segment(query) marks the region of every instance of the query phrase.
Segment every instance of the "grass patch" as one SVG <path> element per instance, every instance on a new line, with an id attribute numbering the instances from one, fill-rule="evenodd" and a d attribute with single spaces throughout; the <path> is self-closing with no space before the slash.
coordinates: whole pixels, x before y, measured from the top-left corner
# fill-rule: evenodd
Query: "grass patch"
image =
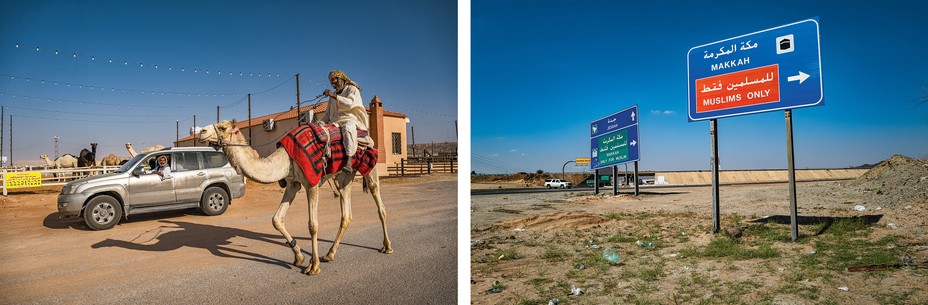
<path id="1" fill-rule="evenodd" d="M 860 219 L 839 219 L 828 226 L 823 233 L 827 233 L 835 237 L 843 238 L 854 237 L 858 237 L 866 235 L 867 232 L 860 232 L 865 231 L 871 226 Z"/>
<path id="2" fill-rule="evenodd" d="M 585 267 L 587 269 L 596 271 L 598 275 L 603 275 L 610 267 L 610 263 L 602 258 L 602 251 L 581 251 L 579 260 L 575 261 L 573 265 L 574 267 L 578 264 L 583 264 Z"/>
<path id="3" fill-rule="evenodd" d="M 661 259 L 662 260 L 651 261 L 647 260 L 641 261 L 635 266 L 626 266 L 619 275 L 625 279 L 639 279 L 647 283 L 655 282 L 660 278 L 665 276 L 664 269 L 665 261 Z"/>
<path id="4" fill-rule="evenodd" d="M 554 246 L 547 246 L 545 251 L 540 255 L 540 258 L 545 260 L 549 262 L 557 262 L 564 261 L 570 255 L 565 251 L 560 249 Z"/>
<path id="5" fill-rule="evenodd" d="M 770 244 L 763 244 L 755 248 L 748 247 L 731 238 L 720 236 L 716 236 L 706 247 L 694 247 L 681 250 L 681 254 L 692 257 L 697 257 L 720 258 L 726 257 L 741 260 L 760 258 L 773 258 L 780 257 L 780 253 L 777 249 L 772 248 Z"/>
<path id="6" fill-rule="evenodd" d="M 791 241 L 791 232 L 788 226 L 776 226 L 768 225 L 765 223 L 760 224 L 750 225 L 744 229 L 743 234 L 746 237 L 753 237 L 759 240 L 766 241 Z"/>
<path id="7" fill-rule="evenodd" d="M 833 270 L 840 271 L 844 270 L 848 267 L 900 263 L 900 257 L 904 254 L 905 248 L 896 246 L 901 237 L 897 236 L 887 236 L 876 241 L 872 241 L 862 238 L 845 239 L 839 238 L 832 238 L 820 240 L 815 243 L 815 249 L 826 258 L 819 261 L 824 264 L 826 268 Z"/>
<path id="8" fill-rule="evenodd" d="M 514 247 L 506 249 L 498 249 L 491 255 L 491 259 L 495 261 L 501 261 L 519 259 L 520 255 L 519 254 Z"/>
<path id="9" fill-rule="evenodd" d="M 639 239 L 633 236 L 629 236 L 621 234 L 617 234 L 612 236 L 607 239 L 608 242 L 619 243 L 630 243 L 634 242 Z"/>
<path id="10" fill-rule="evenodd" d="M 878 303 L 883 304 L 905 304 L 916 303 L 911 298 L 916 291 L 914 289 L 912 290 L 900 291 L 896 292 L 878 293 L 874 296 Z"/>

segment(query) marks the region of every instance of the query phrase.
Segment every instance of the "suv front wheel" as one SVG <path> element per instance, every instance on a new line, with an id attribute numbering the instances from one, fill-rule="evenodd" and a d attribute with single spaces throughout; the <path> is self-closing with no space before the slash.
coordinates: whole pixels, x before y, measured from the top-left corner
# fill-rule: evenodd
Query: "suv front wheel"
<path id="1" fill-rule="evenodd" d="M 226 191 L 219 187 L 209 187 L 204 193 L 202 197 L 200 206 L 202 211 L 207 215 L 214 216 L 223 214 L 227 209 L 230 202 L 230 197 Z"/>
<path id="2" fill-rule="evenodd" d="M 118 201 L 114 197 L 107 195 L 102 195 L 92 198 L 85 207 L 83 214 L 84 221 L 92 230 L 105 230 L 114 227 L 119 221 L 123 214 L 122 208 Z"/>

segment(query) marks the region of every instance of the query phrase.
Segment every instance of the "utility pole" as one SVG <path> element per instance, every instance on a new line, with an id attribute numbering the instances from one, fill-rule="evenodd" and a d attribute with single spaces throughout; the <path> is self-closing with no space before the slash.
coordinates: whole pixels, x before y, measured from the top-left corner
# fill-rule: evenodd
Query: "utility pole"
<path id="1" fill-rule="evenodd" d="M 5 106 L 0 106 L 0 158 L 2 158 L 3 146 L 3 132 L 4 124 L 5 110 Z M 2 163 L 0 163 L 0 167 L 3 167 Z"/>
<path id="2" fill-rule="evenodd" d="M 193 123 L 194 129 L 192 130 L 196 131 L 196 116 L 194 113 L 193 118 Z M 194 144 L 193 145 L 195 148 L 197 145 L 197 141 L 193 141 Z"/>
<path id="3" fill-rule="evenodd" d="M 11 114 L 9 118 L 10 124 L 10 148 L 9 161 L 11 168 L 13 164 L 13 158 L 12 154 L 13 150 L 13 136 L 12 138 L 13 132 L 13 127 L 12 116 Z"/>
<path id="4" fill-rule="evenodd" d="M 252 117 L 251 108 L 251 95 L 250 93 L 247 95 L 248 99 L 248 124 L 249 138 L 248 142 L 253 144 L 252 139 L 252 125 L 251 121 Z"/>
<path id="5" fill-rule="evenodd" d="M 216 109 L 217 118 L 216 123 L 219 123 L 220 119 L 220 106 L 217 106 Z"/>
<path id="6" fill-rule="evenodd" d="M 59 138 L 58 136 L 54 136 L 55 148 L 55 158 L 56 160 L 59 156 Z"/>
<path id="7" fill-rule="evenodd" d="M 299 125 L 301 106 L 300 95 L 299 74 L 298 72 L 296 75 L 296 89 L 297 109 L 297 124 Z"/>
<path id="8" fill-rule="evenodd" d="M 179 141 L 179 120 L 176 120 L 176 130 L 175 145 L 173 146 L 177 146 Z"/>
<path id="9" fill-rule="evenodd" d="M 410 126 L 412 133 L 412 139 L 413 157 L 417 156 L 416 155 L 415 136 L 414 133 L 414 126 Z"/>

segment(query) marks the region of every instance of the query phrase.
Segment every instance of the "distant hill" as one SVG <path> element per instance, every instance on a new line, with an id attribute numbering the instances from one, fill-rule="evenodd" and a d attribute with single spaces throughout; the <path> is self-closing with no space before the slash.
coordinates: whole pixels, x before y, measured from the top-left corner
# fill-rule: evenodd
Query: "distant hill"
<path id="1" fill-rule="evenodd" d="M 880 165 L 884 163 L 886 161 L 882 161 L 875 164 L 865 164 L 857 166 L 851 167 L 849 168 L 854 169 L 871 169 Z"/>

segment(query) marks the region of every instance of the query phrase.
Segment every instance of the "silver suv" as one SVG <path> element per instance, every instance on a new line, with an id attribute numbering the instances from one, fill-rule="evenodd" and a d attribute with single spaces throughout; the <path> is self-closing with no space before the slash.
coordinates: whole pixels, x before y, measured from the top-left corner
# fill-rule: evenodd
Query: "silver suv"
<path id="1" fill-rule="evenodd" d="M 82 216 L 86 224 L 94 230 L 103 230 L 112 228 L 124 217 L 135 214 L 193 208 L 199 207 L 206 215 L 219 215 L 225 212 L 233 198 L 241 198 L 245 192 L 244 177 L 236 172 L 223 153 L 208 147 L 178 147 L 138 154 L 114 172 L 106 174 L 74 180 L 65 185 L 58 197 L 58 208 L 60 217 Z M 155 166 L 155 160 L 162 156 L 166 156 L 173 172 L 162 180 L 160 175 L 147 173 Z"/>

